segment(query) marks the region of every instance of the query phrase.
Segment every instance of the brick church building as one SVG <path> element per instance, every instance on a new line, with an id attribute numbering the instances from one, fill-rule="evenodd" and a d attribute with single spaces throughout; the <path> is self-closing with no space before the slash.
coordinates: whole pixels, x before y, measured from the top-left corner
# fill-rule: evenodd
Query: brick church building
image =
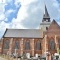
<path id="1" fill-rule="evenodd" d="M 31 56 L 35 56 L 33 55 L 37 54 L 41 55 L 47 52 L 49 52 L 50 56 L 51 55 L 58 52 L 57 51 L 59 48 L 60 50 L 60 27 L 54 19 L 51 23 L 50 17 L 47 10 L 46 5 L 45 7 L 45 13 L 43 14 L 43 18 L 41 23 L 40 24 L 40 28 L 42 29 L 6 29 L 6 30 L 0 42 L 0 53 L 3 54 L 7 54 L 7 52 L 11 53 L 11 54 L 15 52 L 15 49 L 17 53 L 21 55 L 24 53 L 30 53 Z"/>

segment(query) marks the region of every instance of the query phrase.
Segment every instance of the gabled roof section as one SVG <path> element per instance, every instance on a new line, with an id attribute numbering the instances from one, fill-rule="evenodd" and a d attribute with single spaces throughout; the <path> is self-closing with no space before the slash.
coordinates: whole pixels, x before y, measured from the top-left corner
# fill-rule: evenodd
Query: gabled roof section
<path id="1" fill-rule="evenodd" d="M 49 31 L 53 31 L 51 32 L 56 31 L 60 31 L 60 27 L 56 21 L 54 20 L 53 20 L 48 30 Z"/>
<path id="2" fill-rule="evenodd" d="M 43 38 L 43 31 L 39 29 L 7 29 L 6 33 L 5 31 L 4 37 L 13 37 L 26 38 Z"/>
<path id="3" fill-rule="evenodd" d="M 6 29 L 2 37 L 3 38 L 6 33 L 8 29 L 6 27 Z"/>

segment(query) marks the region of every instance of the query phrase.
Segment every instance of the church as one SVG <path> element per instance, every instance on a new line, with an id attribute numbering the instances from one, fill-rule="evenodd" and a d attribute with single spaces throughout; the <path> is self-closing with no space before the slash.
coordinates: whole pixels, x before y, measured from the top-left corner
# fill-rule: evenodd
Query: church
<path id="1" fill-rule="evenodd" d="M 57 53 L 60 48 L 60 27 L 57 22 L 53 19 L 53 21 L 51 22 L 49 14 L 47 10 L 47 8 L 45 5 L 45 13 L 43 15 L 42 22 L 40 24 L 40 28 L 42 29 L 6 29 L 6 30 L 0 42 L 0 53 L 3 54 L 7 54 L 8 52 L 12 54 L 12 53 L 16 52 L 21 55 L 24 53 L 30 53 L 31 56 L 35 56 L 35 54 L 43 55 L 43 54 L 47 52 L 51 55 L 55 53 Z"/>

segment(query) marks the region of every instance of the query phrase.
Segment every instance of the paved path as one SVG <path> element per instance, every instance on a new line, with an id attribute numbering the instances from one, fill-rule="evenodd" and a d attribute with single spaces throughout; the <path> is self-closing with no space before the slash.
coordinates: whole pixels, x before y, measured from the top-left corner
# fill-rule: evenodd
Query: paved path
<path id="1" fill-rule="evenodd" d="M 0 60 L 7 60 L 5 59 L 1 57 L 0 56 Z"/>

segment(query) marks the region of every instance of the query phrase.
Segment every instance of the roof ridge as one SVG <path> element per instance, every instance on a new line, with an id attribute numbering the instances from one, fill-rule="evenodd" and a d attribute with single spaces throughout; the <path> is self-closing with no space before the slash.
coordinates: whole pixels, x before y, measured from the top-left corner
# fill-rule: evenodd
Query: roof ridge
<path id="1" fill-rule="evenodd" d="M 60 29 L 60 27 L 57 22 L 53 19 L 53 20 L 50 26 L 49 27 L 48 31 L 53 30 L 51 29 L 55 30 L 56 28 L 56 30 Z"/>

